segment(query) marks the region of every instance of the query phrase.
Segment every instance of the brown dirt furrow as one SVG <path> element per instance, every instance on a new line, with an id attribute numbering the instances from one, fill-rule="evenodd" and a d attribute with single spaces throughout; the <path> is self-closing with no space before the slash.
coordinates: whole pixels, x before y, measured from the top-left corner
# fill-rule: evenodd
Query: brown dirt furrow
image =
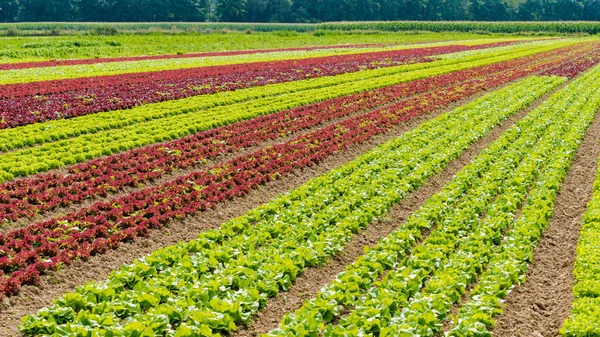
<path id="1" fill-rule="evenodd" d="M 293 174 L 263 186 L 244 197 L 235 199 L 218 205 L 214 208 L 199 215 L 170 223 L 168 228 L 152 231 L 148 237 L 138 239 L 131 243 L 122 244 L 120 248 L 97 256 L 93 256 L 87 261 L 78 261 L 58 271 L 49 273 L 43 276 L 39 286 L 26 286 L 22 288 L 20 294 L 4 299 L 0 306 L 0 336 L 19 336 L 17 328 L 20 324 L 22 316 L 34 313 L 41 308 L 46 307 L 63 294 L 74 291 L 76 287 L 94 280 L 104 280 L 110 272 L 117 269 L 123 264 L 131 263 L 136 259 L 146 255 L 157 249 L 183 241 L 192 240 L 200 233 L 208 229 L 218 228 L 223 222 L 243 214 L 249 210 L 267 202 L 284 192 L 298 187 L 310 179 L 318 176 L 354 159 L 359 155 L 381 144 L 396 138 L 425 121 L 483 96 L 486 92 L 482 92 L 438 110 L 409 120 L 384 134 L 376 136 L 368 142 L 353 146 L 328 158 L 319 164 L 297 171 Z M 404 202 L 402 207 L 409 207 L 409 202 Z M 496 128 L 490 132 L 494 133 L 503 128 Z M 455 165 L 456 160 L 450 166 Z"/>
<path id="2" fill-rule="evenodd" d="M 420 188 L 412 192 L 398 204 L 393 207 L 383 220 L 372 223 L 369 227 L 353 237 L 342 252 L 333 258 L 320 268 L 310 268 L 297 278 L 295 284 L 289 291 L 280 293 L 277 297 L 270 299 L 267 305 L 247 327 L 242 327 L 232 336 L 237 337 L 253 337 L 277 328 L 285 313 L 298 309 L 306 299 L 313 298 L 320 289 L 328 283 L 334 280 L 338 273 L 345 271 L 345 267 L 364 254 L 364 247 L 373 245 L 396 229 L 400 224 L 421 207 L 424 202 L 436 193 L 481 151 L 494 141 L 506 130 L 536 107 L 551 94 L 547 94 L 541 98 L 528 108 L 523 110 L 507 119 L 490 131 L 488 135 L 477 141 L 459 157 L 451 162 L 443 171 L 431 178 Z M 424 233 L 424 238 L 430 233 Z"/>
<path id="3" fill-rule="evenodd" d="M 573 267 L 576 255 L 576 248 L 582 221 L 582 215 L 586 208 L 586 204 L 592 197 L 598 158 L 600 154 L 600 114 L 598 114 L 587 131 L 577 151 L 565 180 L 558 193 L 552 218 L 535 251 L 533 260 L 526 275 L 526 283 L 517 287 L 507 296 L 503 313 L 496 320 L 496 325 L 493 331 L 494 336 L 503 337 L 516 337 L 520 336 L 537 337 L 560 337 L 559 330 L 570 311 L 573 299 L 572 290 L 574 284 Z"/>

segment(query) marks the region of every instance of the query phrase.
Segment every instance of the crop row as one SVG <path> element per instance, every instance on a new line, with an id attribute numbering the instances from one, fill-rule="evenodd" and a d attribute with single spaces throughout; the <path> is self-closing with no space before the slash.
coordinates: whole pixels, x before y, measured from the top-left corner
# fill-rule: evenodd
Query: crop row
<path id="1" fill-rule="evenodd" d="M 286 175 L 298 168 L 309 166 L 354 144 L 361 143 L 409 118 L 428 112 L 452 102 L 506 82 L 504 74 L 500 73 L 413 97 L 389 106 L 356 116 L 300 136 L 285 143 L 256 151 L 250 154 L 234 158 L 218 166 L 195 172 L 155 187 L 149 188 L 106 202 L 100 202 L 76 212 L 44 222 L 33 224 L 0 236 L 0 269 L 7 276 L 0 286 L 4 294 L 11 294 L 23 283 L 27 284 L 37 282 L 39 272 L 54 267 L 59 263 L 69 263 L 76 258 L 104 252 L 108 249 L 117 247 L 120 242 L 132 240 L 137 236 L 146 235 L 150 229 L 161 227 L 171 220 L 195 214 L 225 200 L 241 196 L 270 180 Z"/>
<path id="2" fill-rule="evenodd" d="M 12 292 L 15 282 L 34 282 L 40 270 L 53 267 L 58 263 L 68 263 L 71 259 L 104 251 L 117 246 L 119 241 L 131 240 L 138 235 L 145 235 L 149 229 L 158 227 L 171 219 L 188 215 L 207 208 L 216 202 L 243 195 L 251 189 L 279 175 L 285 175 L 295 168 L 310 165 L 354 143 L 361 142 L 415 114 L 421 114 L 460 98 L 504 82 L 502 73 L 482 80 L 477 80 L 410 99 L 389 107 L 349 119 L 315 132 L 309 133 L 287 143 L 233 159 L 220 166 L 191 174 L 154 188 L 146 189 L 106 203 L 98 203 L 90 207 L 64 217 L 13 231 L 6 236 L 0 236 L 1 247 L 8 256 L 0 257 L 0 269 L 9 274 L 18 269 L 3 285 L 8 293 Z"/>
<path id="3" fill-rule="evenodd" d="M 440 53 L 446 53 L 463 50 L 464 46 L 440 46 L 442 47 L 418 48 L 407 50 L 372 52 L 357 54 L 298 59 L 218 66 L 150 72 L 140 72 L 109 76 L 99 76 L 76 79 L 56 80 L 41 82 L 0 85 L 1 97 L 9 99 L 32 97 L 38 96 L 38 99 L 58 100 L 71 104 L 81 104 L 82 98 L 76 102 L 77 94 L 83 97 L 89 97 L 92 103 L 99 103 L 106 98 L 120 98 L 120 94 L 116 89 L 134 90 L 133 94 L 144 96 L 144 87 L 135 92 L 135 85 L 147 86 L 155 82 L 159 82 L 155 89 L 165 93 L 166 98 L 183 90 L 199 94 L 216 93 L 221 85 L 225 88 L 243 85 L 240 81 L 257 82 L 256 87 L 265 75 L 274 76 L 280 74 L 293 77 L 289 81 L 312 77 L 329 76 L 341 73 L 346 66 L 349 71 L 357 71 L 368 67 L 375 68 L 380 62 L 382 67 L 396 65 L 411 61 L 427 61 L 426 57 Z M 298 75 L 291 71 L 293 67 L 298 67 Z M 283 78 L 270 83 L 276 83 L 286 80 Z M 170 89 L 169 84 L 177 87 Z M 43 109 L 31 109 L 34 111 Z"/>
<path id="4" fill-rule="evenodd" d="M 223 66 L 235 64 L 247 64 L 261 62 L 303 59 L 336 55 L 353 54 L 369 52 L 387 51 L 401 49 L 414 48 L 414 46 L 396 46 L 380 48 L 364 48 L 358 49 L 354 48 L 342 49 L 305 50 L 267 53 L 210 57 L 171 58 L 167 59 L 104 63 L 64 66 L 7 70 L 0 71 L 0 85 L 68 79 L 73 79 L 97 76 L 106 76 L 130 73 L 163 71 L 176 69 L 195 68 L 214 66 Z M 504 39 L 492 39 L 487 41 L 483 40 L 472 41 L 471 45 L 484 44 L 489 41 L 496 42 L 508 41 Z M 519 42 L 514 40 L 508 44 Z"/>
<path id="5" fill-rule="evenodd" d="M 61 206 L 65 206 L 98 196 L 104 196 L 128 186 L 138 186 L 148 181 L 159 178 L 175 170 L 195 166 L 207 159 L 213 159 L 224 153 L 233 153 L 237 150 L 250 147 L 267 140 L 277 139 L 283 135 L 289 136 L 299 131 L 317 126 L 336 118 L 340 118 L 389 104 L 411 95 L 456 84 L 483 76 L 502 72 L 502 81 L 507 82 L 536 72 L 560 63 L 565 67 L 578 60 L 577 55 L 586 53 L 576 49 L 576 53 L 568 52 L 559 53 L 560 57 L 556 58 L 554 54 L 532 56 L 469 69 L 369 91 L 283 111 L 269 115 L 203 132 L 181 139 L 87 162 L 69 167 L 66 175 L 52 174 L 39 175 L 33 178 L 4 183 L 0 187 L 0 219 L 14 221 L 23 216 L 32 216 Z"/>
<path id="6" fill-rule="evenodd" d="M 236 76 L 246 75 L 247 81 L 255 80 L 251 76 L 260 77 L 259 71 L 268 71 L 272 69 L 273 73 L 264 73 L 272 76 L 280 72 L 285 72 L 290 76 L 295 75 L 288 70 L 293 66 L 297 67 L 302 76 L 317 76 L 313 72 L 325 71 L 318 67 L 326 65 L 332 66 L 338 63 L 349 62 L 360 62 L 356 64 L 362 69 L 367 67 L 390 66 L 385 63 L 401 63 L 413 60 L 422 62 L 426 60 L 434 60 L 428 56 L 440 55 L 462 51 L 476 50 L 514 45 L 514 42 L 496 42 L 498 43 L 481 44 L 472 46 L 462 45 L 422 46 L 409 49 L 389 50 L 342 55 L 335 55 L 301 59 L 279 60 L 242 64 L 237 64 L 186 69 L 179 69 L 151 72 L 140 72 L 109 76 L 99 76 L 76 79 L 55 80 L 36 83 L 9 84 L 0 87 L 0 97 L 13 98 L 28 96 L 58 94 L 76 91 L 85 96 L 92 94 L 100 95 L 95 91 L 84 91 L 93 89 L 112 90 L 113 94 L 118 95 L 111 87 L 125 88 L 134 84 L 146 84 L 156 81 L 160 81 L 177 85 L 179 81 L 190 80 L 195 77 L 209 77 L 205 82 L 189 82 L 189 87 L 182 86 L 176 90 L 189 89 L 205 86 L 217 86 L 222 81 L 229 83 L 237 84 Z M 156 87 L 164 89 L 166 93 L 175 94 L 173 90 L 163 87 Z M 47 96 L 49 99 L 62 96 Z M 314 71 L 310 66 L 317 67 Z M 222 78 L 213 78 L 220 75 Z"/>
<path id="7" fill-rule="evenodd" d="M 69 118 L 98 112 L 132 108 L 140 105 L 212 93 L 318 77 L 335 75 L 369 69 L 397 66 L 403 64 L 433 61 L 429 56 L 473 49 L 475 47 L 457 46 L 439 47 L 369 53 L 285 61 L 267 62 L 143 73 L 131 74 L 107 77 L 94 77 L 83 79 L 0 86 L 0 93 L 4 98 L 0 100 L 0 128 L 12 127 L 62 118 Z"/>
<path id="8" fill-rule="evenodd" d="M 308 267 L 321 264 L 342 248 L 356 232 L 381 216 L 434 173 L 438 172 L 476 140 L 484 135 L 499 122 L 523 108 L 565 80 L 558 78 L 542 78 L 534 77 L 485 96 L 465 106 L 431 120 L 393 140 L 269 203 L 222 225 L 221 229 L 204 232 L 195 240 L 162 249 L 111 274 L 106 282 L 88 284 L 58 300 L 53 306 L 25 319 L 21 330 L 28 335 L 52 334 L 59 330 L 71 333 L 97 332 L 101 334 L 110 331 L 116 336 L 123 336 L 136 327 L 167 336 L 190 336 L 200 333 L 207 336 L 220 332 L 235 330 L 236 325 L 245 323 L 265 304 L 267 299 L 290 287 L 298 274 Z M 93 320 L 97 325 L 86 324 L 86 320 Z"/>
<path id="9" fill-rule="evenodd" d="M 361 53 L 372 51 L 382 51 L 390 48 L 372 48 L 356 49 L 351 48 L 347 49 L 315 50 L 304 50 L 267 53 L 210 57 L 192 57 L 122 62 L 102 63 L 35 68 L 12 69 L 0 71 L 0 85 L 72 79 L 82 79 L 87 77 L 120 75 L 130 73 L 155 72 L 191 68 L 198 68 L 214 66 L 227 66 L 236 64 L 290 60 L 296 60 L 337 55 Z"/>
<path id="10" fill-rule="evenodd" d="M 472 56 L 474 61 L 457 62 L 444 66 L 433 66 L 420 71 L 407 71 L 394 75 L 371 78 L 362 74 L 366 79 L 330 86 L 326 88 L 307 90 L 247 101 L 248 93 L 231 92 L 232 96 L 238 95 L 244 97 L 241 103 L 211 108 L 203 110 L 197 106 L 189 107 L 190 102 L 194 102 L 194 97 L 186 99 L 186 102 L 175 101 L 158 104 L 180 104 L 184 107 L 170 111 L 159 109 L 148 109 L 148 113 L 159 111 L 167 117 L 127 126 L 119 129 L 109 130 L 53 142 L 0 155 L 0 177 L 8 181 L 16 176 L 26 176 L 51 169 L 121 152 L 151 144 L 175 139 L 216 127 L 295 107 L 367 90 L 460 70 L 482 65 L 495 63 L 536 53 L 530 49 L 519 53 L 514 53 L 483 59 L 477 56 Z M 38 138 L 35 134 L 23 134 L 18 138 L 9 139 L 6 143 Z M 68 131 L 66 123 L 61 132 L 78 132 L 74 126 Z M 97 125 L 84 125 L 84 127 L 96 129 Z M 268 92 L 268 88 L 261 89 L 257 94 Z M 295 90 L 286 86 L 280 91 Z M 356 74 L 347 74 L 349 79 Z M 388 68 L 373 71 L 392 69 Z"/>
<path id="11" fill-rule="evenodd" d="M 540 235 L 552 212 L 552 203 L 580 140 L 597 111 L 600 101 L 592 84 L 599 78 L 600 68 L 564 88 L 506 132 L 456 175 L 454 179 L 428 201 L 394 232 L 382 240 L 319 292 L 316 298 L 306 301 L 295 313 L 286 315 L 279 328 L 270 332 L 270 336 L 322 335 L 327 336 L 358 336 L 362 335 L 395 336 L 401 333 L 412 336 L 438 336 L 451 309 L 479 278 L 479 284 L 471 294 L 471 301 L 461 308 L 457 324 L 448 332 L 447 336 L 488 336 L 487 327 L 492 324 L 491 316 L 498 313 L 501 299 L 516 281 L 521 280 L 533 248 L 529 240 Z M 433 229 L 429 236 L 420 242 L 422 233 Z M 382 280 L 376 281 L 387 271 Z"/>
<path id="12" fill-rule="evenodd" d="M 594 47 L 595 51 L 583 57 L 579 58 L 573 60 L 567 64 L 561 64 L 554 67 L 542 73 L 542 75 L 553 76 L 562 76 L 572 78 L 576 76 L 584 70 L 589 68 L 594 65 L 600 61 L 600 55 L 598 52 L 600 45 L 597 45 Z"/>
<path id="13" fill-rule="evenodd" d="M 433 336 L 440 331 L 453 306 L 459 303 L 463 294 L 473 286 L 477 285 L 470 294 L 473 299 L 463 306 L 459 318 L 461 323 L 449 332 L 449 336 L 479 336 L 492 334 L 480 327 L 485 324 L 490 329 L 493 325 L 493 317 L 502 311 L 502 299 L 515 284 L 522 283 L 533 252 L 532 243 L 536 244 L 552 215 L 555 197 L 570 166 L 571 161 L 587 128 L 597 113 L 600 103 L 597 90 L 589 86 L 598 81 L 599 76 L 597 71 L 594 77 L 588 84 L 569 91 L 568 95 L 580 95 L 576 101 L 567 106 L 568 111 L 557 115 L 559 130 L 552 130 L 546 133 L 543 146 L 550 154 L 526 153 L 539 161 L 528 161 L 530 165 L 510 179 L 509 194 L 497 200 L 494 207 L 486 215 L 486 227 L 461 244 L 460 250 L 430 279 L 404 310 L 397 314 L 400 318 L 387 328 L 387 332 L 399 331 L 422 332 L 422 336 Z M 524 204 L 518 217 L 514 217 L 515 204 Z M 535 183 L 529 185 L 531 189 L 527 190 L 526 179 L 533 179 Z M 435 319 L 428 322 L 433 311 Z M 541 160 L 546 160 L 543 165 L 538 165 Z M 578 103 L 587 101 L 583 106 Z"/>
<path id="14" fill-rule="evenodd" d="M 490 261 L 487 270 L 480 275 L 478 284 L 471 292 L 471 300 L 460 308 L 453 327 L 447 335 L 452 336 L 476 336 L 489 334 L 482 327 L 493 328 L 493 317 L 502 312 L 502 301 L 511 289 L 516 285 L 524 282 L 529 263 L 532 259 L 535 247 L 548 223 L 552 214 L 555 197 L 568 170 L 573 157 L 586 129 L 596 115 L 600 106 L 599 90 L 591 83 L 597 83 L 600 72 L 597 66 L 590 75 L 594 77 L 589 86 L 582 86 L 568 93 L 576 98 L 576 102 L 571 104 L 566 111 L 577 118 L 566 136 L 561 137 L 557 146 L 560 152 L 552 158 L 553 163 L 545 173 L 540 175 L 540 180 L 529 194 L 527 202 L 520 217 L 514 225 L 512 230 Z M 579 104 L 587 98 L 587 102 L 583 106 Z M 579 109 L 574 108 L 579 105 Z"/>
<path id="15" fill-rule="evenodd" d="M 370 48 L 383 47 L 383 45 L 373 44 L 347 44 L 345 45 L 320 46 L 285 48 L 256 50 L 242 50 L 218 52 L 206 52 L 198 53 L 176 54 L 141 56 L 133 56 L 125 57 L 82 59 L 58 60 L 41 61 L 27 62 L 9 63 L 0 64 L 0 70 L 7 70 L 31 68 L 51 67 L 73 65 L 93 64 L 100 63 L 127 62 L 147 60 L 153 60 L 177 58 L 205 57 L 241 55 L 280 52 L 295 51 L 329 50 L 328 49 Z"/>
<path id="16" fill-rule="evenodd" d="M 472 21 L 399 21 L 375 22 L 342 22 L 320 23 L 317 28 L 331 30 L 371 30 L 394 31 L 417 31 L 450 32 L 472 32 L 476 31 L 494 33 L 540 32 L 551 33 L 581 33 L 596 34 L 600 32 L 600 26 L 597 22 L 575 21 L 531 21 L 527 22 L 501 21 L 498 22 Z"/>
<path id="17" fill-rule="evenodd" d="M 570 315 L 565 321 L 560 331 L 563 336 L 570 337 L 600 336 L 600 247 L 597 240 L 600 236 L 600 170 L 598 170 L 596 180 L 593 187 L 593 195 L 583 216 L 583 223 L 578 241 L 577 252 L 574 269 L 575 283 L 573 291 L 574 297 L 573 306 Z"/>
<path id="18" fill-rule="evenodd" d="M 441 71 L 438 73 L 445 73 L 462 69 L 466 67 L 494 63 L 520 56 L 529 55 L 568 46 L 574 43 L 564 42 L 535 45 L 519 45 L 512 47 L 488 48 L 477 51 L 478 54 L 437 61 L 362 71 L 358 73 L 352 73 L 270 85 L 208 95 L 201 97 L 191 97 L 182 99 L 139 106 L 126 111 L 117 110 L 110 112 L 92 114 L 68 120 L 58 120 L 41 123 L 31 124 L 26 126 L 0 130 L 0 151 L 14 150 L 25 147 L 118 128 L 176 115 L 196 112 L 205 109 L 227 106 L 259 99 L 279 96 L 311 90 L 319 90 L 309 96 L 318 97 L 324 92 L 331 92 L 345 84 L 357 84 L 338 95 L 345 95 L 399 83 L 397 75 L 418 70 Z M 584 48 L 590 44 L 580 44 L 579 48 Z M 467 62 L 480 62 L 469 66 Z M 433 76 L 426 72 L 422 77 Z"/>

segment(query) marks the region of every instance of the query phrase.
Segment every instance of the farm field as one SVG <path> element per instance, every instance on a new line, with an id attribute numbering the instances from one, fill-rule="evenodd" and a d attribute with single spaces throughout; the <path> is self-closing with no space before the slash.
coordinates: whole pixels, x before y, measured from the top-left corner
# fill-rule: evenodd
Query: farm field
<path id="1" fill-rule="evenodd" d="M 530 36 L 492 34 L 362 31 L 315 34 L 309 24 L 303 34 L 286 31 L 214 34 L 114 36 L 6 37 L 6 47 L 0 54 L 0 336 L 171 336 L 282 336 L 441 336 L 450 337 L 501 336 L 600 336 L 600 149 L 600 38 L 580 35 Z"/>

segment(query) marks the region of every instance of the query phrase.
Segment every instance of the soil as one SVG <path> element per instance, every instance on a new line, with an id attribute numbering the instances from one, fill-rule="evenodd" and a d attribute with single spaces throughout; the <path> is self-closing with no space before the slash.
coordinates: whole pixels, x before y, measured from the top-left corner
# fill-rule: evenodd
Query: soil
<path id="1" fill-rule="evenodd" d="M 537 337 L 559 337 L 559 329 L 569 314 L 573 300 L 572 290 L 574 285 L 573 267 L 576 255 L 576 249 L 582 221 L 582 215 L 586 209 L 586 205 L 592 197 L 598 158 L 600 154 L 600 114 L 595 119 L 588 129 L 579 147 L 563 184 L 558 193 L 552 218 L 535 251 L 533 260 L 526 275 L 526 283 L 517 287 L 507 296 L 504 311 L 496 320 L 496 325 L 493 331 L 494 336 L 503 337 L 516 337 L 520 336 Z"/>

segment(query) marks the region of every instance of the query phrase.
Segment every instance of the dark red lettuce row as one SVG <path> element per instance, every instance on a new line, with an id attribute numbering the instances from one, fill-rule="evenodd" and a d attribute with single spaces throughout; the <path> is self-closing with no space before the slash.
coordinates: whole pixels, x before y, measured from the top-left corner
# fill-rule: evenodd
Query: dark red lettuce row
<path id="1" fill-rule="evenodd" d="M 75 117 L 99 112 L 126 109 L 145 104 L 219 92 L 325 76 L 329 76 L 369 69 L 394 66 L 404 64 L 433 61 L 432 56 L 462 51 L 501 46 L 515 42 L 501 42 L 490 44 L 471 46 L 462 46 L 458 45 L 333 56 L 294 60 L 263 62 L 149 72 L 27 83 L 4 85 L 0 87 L 0 129 L 25 125 L 49 120 Z"/>
<path id="2" fill-rule="evenodd" d="M 223 164 L 183 176 L 157 187 L 147 188 L 107 202 L 100 202 L 62 217 L 30 225 L 0 236 L 0 294 L 9 295 L 15 294 L 23 284 L 37 284 L 41 274 L 62 264 L 70 264 L 75 258 L 84 260 L 93 255 L 102 254 L 140 236 L 147 236 L 151 230 L 160 228 L 172 221 L 197 214 L 218 204 L 246 195 L 249 191 L 280 177 L 285 176 L 298 169 L 316 164 L 324 159 L 353 145 L 362 143 L 398 125 L 404 121 L 480 92 L 491 89 L 532 73 L 527 66 L 474 79 L 461 84 L 411 97 L 393 105 L 362 114 L 300 136 L 288 142 L 259 150 L 251 154 L 237 157 Z"/>
<path id="3" fill-rule="evenodd" d="M 388 46 L 383 44 L 349 44 L 347 45 L 321 46 L 298 47 L 292 48 L 264 49 L 260 50 L 242 50 L 218 52 L 208 52 L 181 54 L 153 55 L 145 56 L 116 57 L 112 58 L 102 57 L 104 58 L 81 59 L 59 60 L 37 61 L 30 62 L 8 63 L 0 64 L 0 70 L 10 70 L 30 68 L 36 68 L 60 66 L 80 65 L 104 63 L 126 62 L 152 60 L 169 59 L 225 56 L 248 55 L 252 54 L 294 51 L 326 50 L 331 49 L 360 48 L 370 48 L 383 47 Z"/>
<path id="4" fill-rule="evenodd" d="M 542 73 L 542 75 L 551 76 L 562 76 L 572 78 L 594 65 L 600 61 L 600 54 L 598 51 L 600 50 L 600 46 L 596 44 L 595 48 L 595 52 L 591 53 L 584 57 L 574 59 L 564 64 L 558 65 Z"/>
<path id="5" fill-rule="evenodd" d="M 68 167 L 68 173 L 63 175 L 58 173 L 42 174 L 29 178 L 0 184 L 0 220 L 15 221 L 23 217 L 30 217 L 61 207 L 67 206 L 122 190 L 126 187 L 138 187 L 145 183 L 162 177 L 175 170 L 192 167 L 206 159 L 211 159 L 281 137 L 291 135 L 299 131 L 315 127 L 336 118 L 340 118 L 390 104 L 411 95 L 441 88 L 493 73 L 511 71 L 527 66 L 531 73 L 588 56 L 591 46 L 578 45 L 540 54 L 427 78 L 337 98 L 291 109 L 203 132 L 177 140 L 146 147 Z"/>

